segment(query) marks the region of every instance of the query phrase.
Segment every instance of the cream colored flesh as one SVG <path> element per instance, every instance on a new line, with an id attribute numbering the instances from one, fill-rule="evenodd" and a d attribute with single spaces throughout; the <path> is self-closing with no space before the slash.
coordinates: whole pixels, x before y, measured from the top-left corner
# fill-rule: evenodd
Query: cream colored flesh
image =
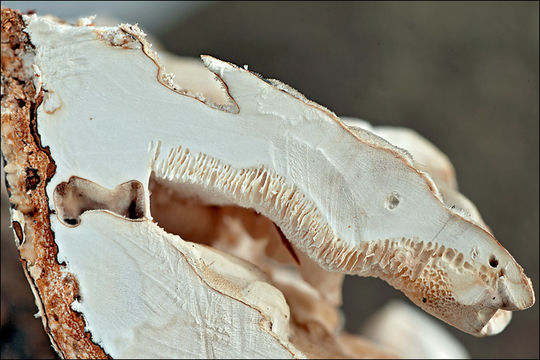
<path id="1" fill-rule="evenodd" d="M 341 117 L 342 121 L 354 132 L 358 129 L 363 129 L 372 132 L 396 146 L 407 151 L 412 158 L 417 168 L 428 173 L 433 179 L 437 185 L 438 189 L 445 204 L 453 210 L 462 211 L 464 217 L 468 218 L 476 222 L 481 226 L 488 230 L 478 210 L 474 204 L 463 195 L 457 191 L 457 182 L 454 168 L 447 156 L 427 140 L 412 130 L 406 128 L 380 127 L 373 127 L 367 122 L 363 120 L 347 117 Z"/>
<path id="2" fill-rule="evenodd" d="M 130 180 L 143 183 L 146 205 L 146 219 L 134 222 L 95 212 L 81 215 L 81 225 L 73 228 L 62 225 L 52 217 L 59 250 L 70 271 L 79 278 L 83 299 L 78 306 L 87 320 L 89 329 L 106 351 L 129 355 L 136 347 L 121 350 L 116 342 L 120 335 L 104 329 L 101 317 L 90 312 L 101 311 L 99 299 L 91 305 L 84 295 L 105 291 L 96 279 L 91 279 L 92 265 L 81 258 L 82 246 L 91 246 L 95 238 L 89 235 L 99 218 L 103 238 L 114 232 L 117 238 L 95 246 L 105 253 L 109 243 L 117 247 L 114 266 L 141 269 L 127 254 L 138 250 L 138 244 L 160 240 L 159 246 L 169 246 L 150 256 L 168 260 L 171 241 L 164 233 L 147 233 L 151 225 L 148 184 L 151 174 L 186 187 L 209 204 L 233 204 L 254 209 L 274 221 L 296 248 L 305 253 L 327 270 L 381 277 L 405 291 L 412 301 L 434 315 L 469 333 L 480 335 L 491 317 L 498 309 L 517 310 L 531 306 L 534 300 L 530 284 L 519 266 L 490 233 L 467 216 L 445 205 L 435 183 L 428 174 L 416 168 L 413 160 L 400 149 L 365 130 L 350 131 L 332 112 L 269 83 L 246 70 L 210 57 L 203 57 L 206 66 L 222 80 L 231 100 L 228 107 L 214 105 L 173 90 L 168 77 L 157 81 L 158 67 L 135 28 L 72 27 L 34 16 L 25 17 L 32 43 L 36 46 L 35 67 L 41 75 L 41 86 L 48 94 L 38 110 L 38 128 L 43 145 L 49 146 L 58 170 L 47 186 L 48 195 L 74 175 L 111 189 Z M 377 252 L 375 243 L 388 240 L 399 249 L 405 242 L 412 247 L 399 253 L 411 272 L 409 279 L 395 278 L 393 264 L 383 267 L 364 262 Z M 429 275 L 417 274 L 426 284 L 413 283 L 414 272 L 421 265 L 442 271 L 451 299 L 441 299 L 437 294 L 423 302 L 421 294 L 430 293 Z M 418 264 L 413 249 L 416 245 L 422 251 L 433 246 L 453 253 Z M 258 336 L 286 341 L 287 325 L 274 323 L 271 330 L 265 329 Z M 260 310 L 264 319 L 274 318 L 280 314 L 270 307 Z M 268 288 L 254 288 L 255 299 L 264 299 Z M 131 248 L 122 247 L 121 234 L 128 234 Z M 250 325 L 259 322 L 255 310 L 246 319 Z M 116 295 L 129 297 L 132 293 L 124 285 Z M 491 257 L 497 258 L 497 270 L 489 269 Z M 236 299 L 247 304 L 251 299 L 244 294 Z M 146 314 L 146 308 L 133 305 L 138 314 Z M 121 317 L 134 316 L 126 307 Z M 210 282 L 203 276 L 202 282 L 190 285 L 194 287 Z M 118 283 L 131 281 L 128 277 L 115 279 Z M 51 209 L 56 207 L 53 196 L 49 196 Z M 503 269 L 504 277 L 496 278 L 498 269 Z M 138 324 L 131 324 L 128 331 L 136 331 Z M 181 257 L 175 257 L 173 263 L 181 264 Z M 466 261 L 470 267 L 466 272 L 462 267 Z"/>
<path id="3" fill-rule="evenodd" d="M 188 243 L 176 236 L 168 234 L 156 225 L 147 221 L 126 221 L 120 217 L 104 211 L 91 211 L 82 215 L 81 224 L 56 239 L 60 250 L 58 261 L 66 261 L 68 271 L 78 275 L 81 300 L 71 307 L 83 313 L 94 342 L 100 345 L 114 358 L 217 358 L 263 358 L 270 354 L 278 358 L 303 357 L 287 340 L 289 309 L 280 291 L 268 284 L 259 270 L 235 258 L 231 258 L 197 244 Z M 53 219 L 53 231 L 60 231 L 64 225 Z M 230 277 L 223 268 L 231 272 Z"/>

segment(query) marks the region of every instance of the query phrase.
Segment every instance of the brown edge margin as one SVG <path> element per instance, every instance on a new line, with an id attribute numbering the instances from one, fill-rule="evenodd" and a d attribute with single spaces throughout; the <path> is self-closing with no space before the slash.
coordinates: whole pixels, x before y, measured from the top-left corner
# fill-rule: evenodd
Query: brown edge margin
<path id="1" fill-rule="evenodd" d="M 111 358 L 101 347 L 95 344 L 90 333 L 85 330 L 85 321 L 81 314 L 71 308 L 71 304 L 80 297 L 78 283 L 72 274 L 65 272 L 65 264 L 58 263 L 57 258 L 58 249 L 50 225 L 50 214 L 46 186 L 55 173 L 56 167 L 48 147 L 43 147 L 37 129 L 37 109 L 42 101 L 45 90 L 41 88 L 37 95 L 33 80 L 34 74 L 29 74 L 20 54 L 33 52 L 34 48 L 25 30 L 25 24 L 20 11 L 2 7 L 1 13 L 2 31 L 1 58 L 2 78 L 2 92 L 1 137 L 6 176 L 6 185 L 10 202 L 12 218 L 17 215 L 24 239 L 16 244 L 19 251 L 21 264 L 35 297 L 44 328 L 50 339 L 53 347 L 61 358 Z M 16 237 L 20 238 L 21 232 L 15 227 Z"/>

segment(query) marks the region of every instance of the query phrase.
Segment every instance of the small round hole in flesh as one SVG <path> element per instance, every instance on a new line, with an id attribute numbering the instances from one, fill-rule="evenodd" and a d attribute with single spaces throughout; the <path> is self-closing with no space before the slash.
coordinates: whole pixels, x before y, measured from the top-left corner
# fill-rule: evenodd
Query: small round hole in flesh
<path id="1" fill-rule="evenodd" d="M 400 201 L 399 194 L 395 192 L 392 192 L 388 197 L 385 203 L 385 207 L 390 210 L 392 210 L 396 208 L 399 205 Z"/>
<path id="2" fill-rule="evenodd" d="M 492 255 L 489 260 L 489 263 L 491 267 L 496 268 L 498 265 L 498 260 L 494 257 L 496 256 Z"/>

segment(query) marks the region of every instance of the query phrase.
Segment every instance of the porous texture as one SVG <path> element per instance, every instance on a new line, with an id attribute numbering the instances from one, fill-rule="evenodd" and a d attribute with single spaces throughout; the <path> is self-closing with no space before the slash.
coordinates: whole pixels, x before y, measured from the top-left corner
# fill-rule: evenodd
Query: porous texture
<path id="1" fill-rule="evenodd" d="M 377 241 L 363 242 L 358 248 L 349 246 L 345 241 L 337 237 L 317 208 L 295 185 L 291 184 L 274 172 L 264 168 L 236 169 L 205 154 L 194 154 L 188 149 L 179 147 L 171 150 L 163 161 L 154 162 L 153 170 L 158 178 L 180 183 L 198 186 L 201 193 L 208 192 L 226 197 L 222 201 L 230 201 L 245 207 L 254 206 L 255 210 L 268 215 L 281 228 L 288 239 L 303 239 L 292 243 L 299 249 L 317 259 L 326 268 L 334 271 L 365 276 L 379 277 L 406 294 L 411 300 L 431 313 L 449 312 L 444 309 L 454 302 L 446 271 L 450 267 L 457 268 L 478 278 L 488 286 L 495 286 L 498 274 L 495 269 L 465 261 L 465 255 L 454 248 L 449 248 L 436 242 L 425 242 L 415 238 L 382 239 Z M 156 149 L 156 159 L 159 152 L 159 145 Z"/>

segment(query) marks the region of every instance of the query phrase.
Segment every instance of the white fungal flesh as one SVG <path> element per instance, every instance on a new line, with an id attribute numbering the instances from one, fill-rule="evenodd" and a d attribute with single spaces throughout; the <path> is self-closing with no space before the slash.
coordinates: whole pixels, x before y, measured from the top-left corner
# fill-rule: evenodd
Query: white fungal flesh
<path id="1" fill-rule="evenodd" d="M 411 129 L 395 127 L 374 127 L 366 121 L 354 118 L 346 117 L 341 117 L 342 121 L 353 131 L 359 129 L 363 129 L 371 132 L 381 137 L 394 145 L 407 151 L 414 160 L 416 167 L 428 172 L 434 179 L 439 186 L 442 182 L 452 188 L 457 188 L 457 183 L 453 167 L 448 157 L 431 143 Z"/>
<path id="2" fill-rule="evenodd" d="M 130 222 L 108 212 L 93 211 L 83 214 L 81 224 L 56 239 L 60 251 L 58 261 L 66 261 L 68 271 L 77 274 L 81 287 L 81 301 L 73 304 L 73 308 L 84 315 L 94 342 L 100 345 L 114 358 L 213 358 L 217 357 L 238 358 L 264 358 L 269 353 L 278 358 L 302 357 L 287 340 L 289 309 L 280 291 L 268 284 L 259 270 L 240 261 L 199 245 L 185 242 L 177 236 L 168 234 L 150 221 Z M 53 220 L 53 231 L 60 231 L 65 226 L 57 220 Z"/>
<path id="3" fill-rule="evenodd" d="M 79 226 L 68 227 L 52 215 L 51 220 L 61 259 L 80 282 L 82 301 L 74 305 L 84 316 L 92 336 L 111 356 L 159 356 L 177 338 L 174 356 L 204 355 L 209 356 L 302 356 L 288 341 L 287 306 L 279 291 L 251 273 L 249 267 L 165 233 L 151 222 L 149 182 L 151 174 L 188 189 L 210 204 L 234 204 L 256 210 L 276 223 L 294 246 L 327 270 L 381 277 L 405 292 L 418 306 L 465 331 L 479 335 L 498 309 L 516 310 L 530 306 L 534 300 L 530 286 L 514 259 L 493 239 L 492 235 L 466 214 L 460 214 L 444 204 L 436 184 L 426 172 L 419 170 L 406 152 L 366 130 L 350 131 L 335 115 L 276 81 L 268 82 L 244 69 L 208 56 L 202 58 L 206 66 L 224 82 L 224 94 L 231 97 L 226 106 L 205 103 L 202 96 L 191 96 L 172 83 L 172 77 L 162 76 L 139 30 L 129 26 L 102 28 L 64 25 L 33 15 L 24 17 L 35 52 L 33 61 L 47 95 L 38 110 L 38 129 L 43 145 L 49 147 L 57 168 L 47 187 L 51 209 L 56 208 L 53 192 L 74 175 L 109 189 L 134 180 L 143 184 L 146 217 L 134 222 L 100 210 L 83 213 Z M 206 330 L 215 334 L 216 345 L 190 344 Z M 189 320 L 201 328 L 190 334 L 183 332 Z M 205 274 L 210 259 L 223 265 Z M 497 269 L 489 268 L 492 257 L 497 259 Z M 161 341 L 161 347 L 150 345 L 150 341 Z M 239 291 L 227 293 L 229 284 Z M 122 305 L 114 304 L 116 298 L 122 298 Z M 234 337 L 222 335 L 232 330 Z"/>
<path id="4" fill-rule="evenodd" d="M 366 121 L 354 118 L 347 117 L 347 118 L 342 117 L 343 122 L 353 131 L 360 129 L 368 130 L 390 142 L 394 145 L 407 151 L 408 155 L 412 157 L 416 167 L 421 170 L 427 172 L 435 181 L 444 203 L 452 210 L 460 212 L 463 217 L 473 220 L 480 226 L 489 231 L 475 205 L 463 195 L 457 191 L 457 182 L 454 169 L 448 157 L 427 140 L 412 130 L 406 128 L 388 127 L 374 127 Z"/>

